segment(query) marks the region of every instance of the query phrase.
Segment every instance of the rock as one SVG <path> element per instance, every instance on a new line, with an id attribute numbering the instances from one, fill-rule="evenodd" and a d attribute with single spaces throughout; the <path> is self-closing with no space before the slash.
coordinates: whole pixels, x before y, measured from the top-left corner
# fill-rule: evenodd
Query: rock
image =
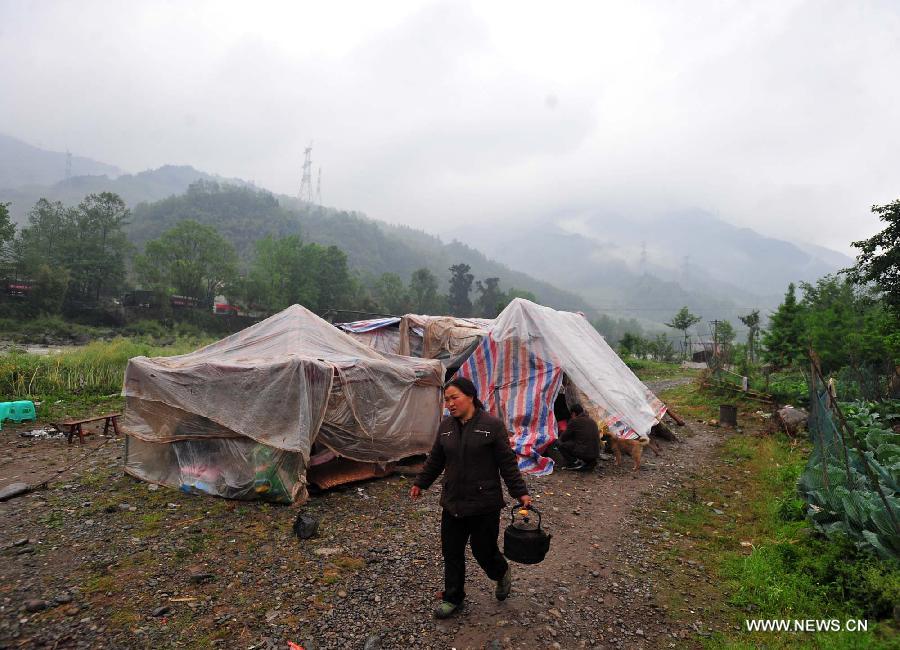
<path id="1" fill-rule="evenodd" d="M 149 485 L 148 483 L 147 489 L 150 491 L 156 491 L 159 489 L 159 485 L 154 483 L 150 483 Z"/>
<path id="2" fill-rule="evenodd" d="M 215 577 L 213 573 L 194 573 L 190 574 L 188 579 L 189 583 L 194 584 L 201 584 L 213 581 Z"/>
<path id="3" fill-rule="evenodd" d="M 293 525 L 293 530 L 299 539 L 307 539 L 316 535 L 318 531 L 319 521 L 317 518 L 301 513 L 299 513 Z"/>
<path id="4" fill-rule="evenodd" d="M 27 493 L 30 491 L 28 484 L 20 482 L 17 482 L 0 489 L 0 502 L 2 502 Z"/>
<path id="5" fill-rule="evenodd" d="M 319 555 L 326 556 L 335 554 L 340 553 L 342 549 L 339 547 L 322 547 L 314 550 L 314 555 Z"/>
<path id="6" fill-rule="evenodd" d="M 29 545 L 18 548 L 16 552 L 17 555 L 32 554 L 35 552 L 35 547 Z"/>
<path id="7" fill-rule="evenodd" d="M 152 611 L 151 616 L 155 617 L 159 617 L 163 616 L 171 611 L 171 606 L 161 606 L 156 608 Z"/>
<path id="8" fill-rule="evenodd" d="M 38 599 L 31 599 L 24 602 L 24 607 L 27 612 L 32 613 L 38 612 L 48 608 L 49 605 L 46 601 Z"/>
<path id="9" fill-rule="evenodd" d="M 73 598 L 69 593 L 62 593 L 56 596 L 52 599 L 58 604 L 66 604 L 72 602 Z"/>
<path id="10" fill-rule="evenodd" d="M 63 613 L 68 616 L 73 616 L 77 615 L 80 611 L 79 605 L 72 605 L 63 609 Z"/>
<path id="11" fill-rule="evenodd" d="M 366 638 L 364 646 L 364 650 L 381 650 L 381 640 L 378 635 L 372 634 Z"/>

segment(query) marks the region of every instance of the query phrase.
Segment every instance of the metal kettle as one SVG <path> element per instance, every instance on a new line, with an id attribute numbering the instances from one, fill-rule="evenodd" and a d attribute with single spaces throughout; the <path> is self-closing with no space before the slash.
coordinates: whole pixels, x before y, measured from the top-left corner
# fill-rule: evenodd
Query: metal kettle
<path id="1" fill-rule="evenodd" d="M 542 528 L 542 519 L 540 511 L 532 507 L 524 511 L 527 514 L 522 514 L 518 507 L 513 507 L 511 514 L 511 520 L 504 532 L 504 555 L 511 561 L 524 564 L 536 564 L 542 561 L 548 552 L 552 535 L 545 532 Z M 536 523 L 530 513 L 537 514 Z M 520 518 L 516 519 L 517 511 Z"/>

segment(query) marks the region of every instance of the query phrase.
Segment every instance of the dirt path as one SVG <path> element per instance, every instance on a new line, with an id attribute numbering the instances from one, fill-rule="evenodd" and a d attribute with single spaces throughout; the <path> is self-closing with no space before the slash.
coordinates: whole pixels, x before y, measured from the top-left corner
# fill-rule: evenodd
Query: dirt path
<path id="1" fill-rule="evenodd" d="M 514 648 L 599 646 L 638 648 L 664 647 L 690 633 L 671 621 L 654 596 L 657 579 L 648 576 L 647 552 L 651 552 L 652 541 L 641 537 L 632 510 L 645 499 L 664 499 L 667 492 L 675 489 L 700 465 L 710 459 L 720 436 L 704 428 L 688 432 L 687 427 L 678 431 L 684 442 L 679 445 L 665 445 L 662 458 L 647 454 L 641 470 L 635 476 L 628 467 L 617 468 L 610 462 L 602 463 L 598 473 L 588 475 L 561 472 L 542 479 L 530 479 L 530 488 L 541 496 L 539 500 L 546 514 L 547 527 L 554 535 L 551 552 L 542 564 L 527 567 L 515 566 L 514 597 L 503 603 L 496 602 L 487 588 L 475 591 L 471 608 L 461 617 L 458 628 L 450 628 L 455 648 L 510 647 Z"/>
<path id="2" fill-rule="evenodd" d="M 408 500 L 409 478 L 396 476 L 328 492 L 298 509 L 321 519 L 319 537 L 299 542 L 290 529 L 298 508 L 231 502 L 162 489 L 154 490 L 121 474 L 122 442 L 111 442 L 48 490 L 0 504 L 0 648 L 137 648 L 154 647 L 286 648 L 289 639 L 309 650 L 356 648 L 656 648 L 697 646 L 696 628 L 671 618 L 660 595 L 666 578 L 653 563 L 657 533 L 646 533 L 646 505 L 662 503 L 700 469 L 712 467 L 723 432 L 691 423 L 676 430 L 683 443 L 664 443 L 660 458 L 648 452 L 638 474 L 605 459 L 593 474 L 558 472 L 548 477 L 526 479 L 554 538 L 546 561 L 534 566 L 514 565 L 513 595 L 502 604 L 493 598 L 493 586 L 469 556 L 466 611 L 447 621 L 435 621 L 431 615 L 441 583 L 438 489 L 429 490 L 419 503 Z M 104 441 L 93 436 L 85 446 L 18 436 L 27 426 L 5 427 L 0 436 L 0 487 L 14 479 L 35 482 Z M 656 391 L 690 379 L 669 379 L 649 384 Z"/>

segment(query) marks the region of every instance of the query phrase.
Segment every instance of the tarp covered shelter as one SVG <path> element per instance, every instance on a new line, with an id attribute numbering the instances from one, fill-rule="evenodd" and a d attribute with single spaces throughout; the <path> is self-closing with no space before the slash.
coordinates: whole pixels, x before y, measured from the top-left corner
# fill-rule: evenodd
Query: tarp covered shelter
<path id="1" fill-rule="evenodd" d="M 130 359 L 125 374 L 126 411 L 122 422 L 126 437 L 125 471 L 138 478 L 190 491 L 200 491 L 233 498 L 266 498 L 287 502 L 306 497 L 305 478 L 314 444 L 341 457 L 368 463 L 385 463 L 429 451 L 440 418 L 443 369 L 438 361 L 382 354 L 362 344 L 297 304 L 251 327 L 191 353 L 172 357 Z"/>
<path id="2" fill-rule="evenodd" d="M 630 370 L 583 315 L 559 311 L 518 298 L 511 302 L 495 320 L 488 333 L 460 368 L 458 374 L 473 380 L 486 409 L 504 421 L 510 433 L 512 446 L 519 458 L 520 470 L 543 475 L 552 471 L 553 461 L 539 454 L 558 436 L 553 406 L 566 378 L 565 395 L 567 403 L 580 402 L 591 417 L 620 437 L 646 436 L 665 413 L 665 406 Z"/>

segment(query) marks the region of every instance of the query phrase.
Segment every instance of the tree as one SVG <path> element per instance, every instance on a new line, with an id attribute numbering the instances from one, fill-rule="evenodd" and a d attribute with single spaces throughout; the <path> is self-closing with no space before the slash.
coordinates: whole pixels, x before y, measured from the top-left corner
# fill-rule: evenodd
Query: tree
<path id="1" fill-rule="evenodd" d="M 348 267 L 346 254 L 336 246 L 325 247 L 314 244 L 310 245 L 315 260 L 312 266 L 314 270 L 313 280 L 318 288 L 318 300 L 316 306 L 310 308 L 320 313 L 328 309 L 345 309 L 356 300 L 358 288 L 351 275 Z"/>
<path id="2" fill-rule="evenodd" d="M 610 346 L 617 346 L 626 334 L 630 334 L 640 336 L 643 334 L 643 329 L 635 318 L 628 319 L 611 317 L 605 314 L 592 321 L 592 326 L 603 336 Z"/>
<path id="3" fill-rule="evenodd" d="M 740 321 L 748 328 L 746 351 L 746 358 L 749 363 L 755 362 L 756 358 L 756 341 L 760 327 L 760 317 L 759 310 L 757 309 L 744 316 L 739 316 Z"/>
<path id="4" fill-rule="evenodd" d="M 293 304 L 312 305 L 318 300 L 318 289 L 313 285 L 312 253 L 299 237 L 295 235 L 279 238 L 268 235 L 254 243 L 255 252 L 244 291 L 245 297 L 249 304 L 262 306 L 271 310 L 281 310 Z"/>
<path id="5" fill-rule="evenodd" d="M 84 267 L 87 271 L 87 280 L 97 302 L 104 293 L 117 293 L 121 287 L 125 276 L 125 257 L 131 246 L 122 230 L 130 213 L 123 200 L 116 194 L 107 191 L 99 194 L 89 194 L 78 207 L 77 212 L 81 228 L 87 227 L 94 238 L 86 252 L 91 256 L 84 260 Z"/>
<path id="6" fill-rule="evenodd" d="M 871 211 L 887 224 L 886 228 L 869 239 L 853 242 L 852 245 L 860 250 L 855 267 L 846 270 L 851 281 L 857 284 L 872 283 L 884 296 L 889 305 L 895 312 L 900 313 L 900 198 L 883 206 L 873 205 Z"/>
<path id="7" fill-rule="evenodd" d="M 378 280 L 375 285 L 375 297 L 381 310 L 394 315 L 401 315 L 409 311 L 409 296 L 406 288 L 400 276 L 394 273 L 384 273 Z"/>
<path id="8" fill-rule="evenodd" d="M 670 322 L 664 324 L 674 329 L 682 331 L 684 336 L 683 349 L 684 358 L 688 358 L 690 351 L 690 339 L 688 330 L 699 322 L 702 318 L 690 312 L 687 306 L 683 306 L 675 315 Z"/>
<path id="9" fill-rule="evenodd" d="M 15 226 L 11 221 L 8 210 L 9 203 L 0 203 L 0 261 L 5 260 L 9 252 L 9 244 L 12 242 L 15 235 Z"/>
<path id="10" fill-rule="evenodd" d="M 469 296 L 474 278 L 470 272 L 470 266 L 464 263 L 460 263 L 449 267 L 451 273 L 450 286 L 448 297 L 450 314 L 461 317 L 468 317 L 472 315 L 472 304 Z"/>
<path id="11" fill-rule="evenodd" d="M 513 288 L 510 288 L 505 294 L 501 294 L 500 302 L 498 304 L 497 313 L 502 312 L 515 298 L 522 298 L 538 304 L 538 299 L 536 295 L 530 291 Z"/>
<path id="12" fill-rule="evenodd" d="M 53 266 L 64 265 L 63 250 L 69 238 L 70 223 L 74 223 L 74 218 L 60 201 L 52 203 L 42 197 L 28 213 L 28 224 L 19 233 L 19 260 L 25 273 L 30 274 L 42 264 L 49 264 Z"/>
<path id="13" fill-rule="evenodd" d="M 640 336 L 627 331 L 622 338 L 619 343 L 620 352 L 625 356 L 634 356 L 640 358 L 647 354 L 648 342 Z"/>
<path id="14" fill-rule="evenodd" d="M 68 271 L 64 268 L 52 268 L 47 264 L 42 264 L 31 274 L 32 282 L 32 290 L 28 298 L 28 311 L 34 316 L 42 314 L 54 315 L 60 312 L 67 290 L 69 282 Z"/>
<path id="15" fill-rule="evenodd" d="M 763 334 L 762 342 L 765 347 L 764 357 L 778 368 L 788 367 L 805 358 L 804 339 L 803 333 L 802 310 L 796 299 L 796 288 L 794 283 L 790 283 L 783 302 L 770 318 L 768 331 Z"/>
<path id="16" fill-rule="evenodd" d="M 211 305 L 215 297 L 227 284 L 235 279 L 237 272 L 237 256 L 232 245 L 221 236 L 215 228 L 186 219 L 164 233 L 159 239 L 147 242 L 144 254 L 136 259 L 135 266 L 139 276 L 148 287 L 172 290 L 177 294 L 196 298 L 205 306 Z"/>
<path id="17" fill-rule="evenodd" d="M 653 356 L 657 361 L 670 362 L 675 359 L 675 351 L 672 343 L 665 334 L 657 334 L 652 341 L 647 341 L 645 345 L 647 352 Z"/>
<path id="18" fill-rule="evenodd" d="M 892 319 L 886 305 L 868 290 L 856 286 L 846 279 L 831 274 L 818 280 L 815 284 L 801 283 L 804 336 L 819 357 L 824 371 L 829 373 L 848 366 L 857 370 L 863 367 L 880 366 L 891 359 L 890 334 L 897 332 L 896 319 Z"/>
<path id="19" fill-rule="evenodd" d="M 76 208 L 67 208 L 58 202 L 52 203 L 44 199 L 39 200 L 29 213 L 28 225 L 20 232 L 15 244 L 15 259 L 24 274 L 32 277 L 45 264 L 54 269 L 65 270 L 69 279 L 66 300 L 70 305 L 99 302 L 103 297 L 116 295 L 123 287 L 126 271 L 126 258 L 133 248 L 122 230 L 130 213 L 122 199 L 113 192 L 87 195 Z"/>
<path id="20" fill-rule="evenodd" d="M 432 314 L 437 313 L 440 302 L 438 294 L 438 283 L 436 278 L 432 272 L 426 268 L 420 268 L 413 273 L 409 284 L 409 295 L 413 312 L 421 314 Z"/>
<path id="21" fill-rule="evenodd" d="M 476 290 L 479 294 L 476 302 L 477 312 L 479 316 L 486 318 L 495 318 L 505 305 L 504 300 L 506 296 L 499 288 L 499 278 L 495 277 L 491 277 L 481 281 L 476 281 Z"/>
<path id="22" fill-rule="evenodd" d="M 718 345 L 718 349 L 716 352 L 723 363 L 731 363 L 733 355 L 733 343 L 737 334 L 729 320 L 715 321 L 714 332 L 714 339 Z"/>

